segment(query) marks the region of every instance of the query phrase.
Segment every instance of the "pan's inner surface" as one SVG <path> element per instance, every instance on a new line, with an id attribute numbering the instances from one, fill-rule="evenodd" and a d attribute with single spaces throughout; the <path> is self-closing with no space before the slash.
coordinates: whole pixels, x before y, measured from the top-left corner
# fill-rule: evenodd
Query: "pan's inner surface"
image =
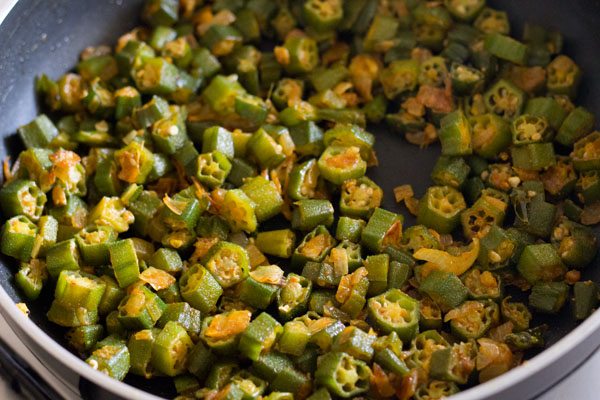
<path id="1" fill-rule="evenodd" d="M 78 0 L 68 1 L 20 0 L 0 28 L 0 136 L 4 139 L 0 150 L 0 158 L 18 154 L 20 144 L 15 134 L 17 127 L 32 120 L 39 111 L 34 94 L 34 77 L 44 72 L 55 79 L 74 66 L 81 50 L 90 45 L 113 44 L 118 36 L 137 24 L 141 0 Z M 566 53 L 572 56 L 585 72 L 579 98 L 581 103 L 596 112 L 600 111 L 600 69 L 597 65 L 596 55 L 600 53 L 600 0 L 565 1 L 561 0 L 489 0 L 490 5 L 507 11 L 511 18 L 513 35 L 520 36 L 523 22 L 530 21 L 561 30 L 565 35 Z M 420 151 L 400 137 L 390 133 L 383 127 L 371 127 L 377 137 L 376 149 L 381 166 L 374 169 L 369 174 L 385 190 L 384 208 L 408 214 L 394 203 L 392 189 L 399 184 L 411 183 L 418 197 L 431 185 L 429 174 L 440 149 L 436 147 Z M 29 305 L 31 310 L 31 319 L 53 338 L 64 345 L 63 330 L 48 322 L 45 315 L 52 296 L 51 290 L 46 289 L 41 300 Z M 552 326 L 547 336 L 549 345 L 554 343 L 576 326 L 566 307 L 560 315 L 538 320 Z M 14 260 L 0 258 L 0 284 L 15 302 L 24 301 L 13 285 L 13 275 L 17 266 Z M 128 383 L 158 395 L 172 396 L 171 384 L 160 380 L 146 381 L 140 378 L 127 378 Z M 584 278 L 600 282 L 600 263 L 598 260 L 584 272 Z M 408 218 L 408 224 L 415 222 Z"/>

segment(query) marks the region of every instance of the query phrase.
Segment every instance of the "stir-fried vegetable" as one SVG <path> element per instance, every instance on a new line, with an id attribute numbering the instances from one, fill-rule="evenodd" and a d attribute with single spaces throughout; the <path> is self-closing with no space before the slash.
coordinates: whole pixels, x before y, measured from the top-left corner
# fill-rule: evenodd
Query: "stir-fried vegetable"
<path id="1" fill-rule="evenodd" d="M 85 48 L 76 69 L 55 80 L 43 74 L 35 84 L 47 112 L 17 130 L 26 149 L 3 167 L 5 181 L 0 191 L 0 207 L 6 219 L 1 231 L 0 252 L 19 261 L 14 282 L 27 299 L 34 302 L 44 290 L 55 290 L 47 316 L 51 322 L 67 328 L 66 343 L 92 367 L 122 381 L 128 373 L 145 377 L 172 377 L 179 399 L 324 399 L 364 396 L 371 398 L 438 399 L 493 378 L 520 364 L 527 350 L 544 345 L 545 326 L 531 327 L 535 312 L 558 313 L 570 299 L 575 321 L 587 318 L 598 305 L 598 285 L 582 279 L 581 269 L 594 261 L 599 243 L 590 225 L 600 222 L 600 137 L 592 111 L 574 103 L 582 72 L 573 59 L 563 55 L 561 34 L 528 24 L 521 38 L 512 37 L 507 13 L 487 7 L 485 0 L 317 0 L 295 1 L 243 0 L 145 0 L 141 26 L 123 35 L 114 47 Z M 378 166 L 391 171 L 394 199 L 415 216 L 418 224 L 408 227 L 401 209 L 384 209 L 390 195 L 367 172 L 379 164 L 370 124 L 386 124 L 390 131 L 423 148 L 440 141 L 441 154 L 431 171 L 431 187 L 409 184 L 411 171 L 395 171 L 392 164 Z"/>

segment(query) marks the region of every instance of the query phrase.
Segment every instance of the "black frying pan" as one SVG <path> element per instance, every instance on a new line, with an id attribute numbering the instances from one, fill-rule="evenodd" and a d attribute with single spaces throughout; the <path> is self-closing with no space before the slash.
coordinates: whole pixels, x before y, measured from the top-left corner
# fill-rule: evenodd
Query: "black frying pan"
<path id="1" fill-rule="evenodd" d="M 56 78 L 74 66 L 82 49 L 90 45 L 113 44 L 120 35 L 138 24 L 141 0 L 20 0 L 0 27 L 0 136 L 4 139 L 0 151 L 0 158 L 18 154 L 21 145 L 15 134 L 17 127 L 32 120 L 39 110 L 34 94 L 34 77 L 42 73 Z M 600 0 L 489 0 L 490 5 L 508 11 L 513 25 L 512 33 L 520 36 L 524 20 L 559 29 L 566 35 L 565 51 L 580 64 L 585 73 L 579 100 L 600 116 L 600 68 L 598 55 L 600 51 Z M 510 395 L 525 398 L 539 393 L 576 366 L 600 344 L 600 315 L 594 315 L 566 339 L 534 359 L 525 367 L 521 367 L 490 383 L 464 393 L 458 398 L 496 398 Z M 77 370 L 84 376 L 78 384 L 85 397 L 115 398 L 124 397 L 139 398 L 142 394 L 100 376 L 63 350 L 54 347 L 47 342 L 47 337 L 17 313 L 11 303 L 24 300 L 13 286 L 14 262 L 3 257 L 0 261 L 0 284 L 5 292 L 0 291 L 0 310 L 37 357 L 50 366 L 64 379 L 77 384 Z M 404 213 L 393 201 L 392 188 L 400 184 L 411 183 L 420 197 L 430 184 L 429 174 L 440 149 L 435 147 L 422 152 L 399 137 L 386 131 L 385 127 L 370 127 L 377 135 L 376 147 L 381 166 L 370 172 L 371 177 L 384 188 L 384 207 Z M 31 313 L 30 319 L 52 338 L 62 344 L 64 331 L 49 323 L 45 316 L 52 295 L 47 289 L 42 300 L 30 305 Z M 552 326 L 547 336 L 549 345 L 553 345 L 577 326 L 565 310 L 562 314 L 544 321 Z M 159 396 L 173 397 L 171 381 L 158 379 L 150 381 L 130 376 L 125 383 Z M 596 262 L 596 268 L 590 266 L 583 276 L 600 283 L 600 263 Z"/>

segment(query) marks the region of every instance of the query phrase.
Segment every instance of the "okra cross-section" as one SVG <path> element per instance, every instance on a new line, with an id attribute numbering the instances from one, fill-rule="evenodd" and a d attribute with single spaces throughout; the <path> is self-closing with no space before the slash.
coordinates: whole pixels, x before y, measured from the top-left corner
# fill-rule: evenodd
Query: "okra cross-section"
<path id="1" fill-rule="evenodd" d="M 417 219 L 419 223 L 435 230 L 440 233 L 450 233 L 459 225 L 461 212 L 467 207 L 464 198 L 460 192 L 453 188 L 448 186 L 433 186 L 428 189 L 424 197 L 419 203 L 419 207 Z"/>
<path id="2" fill-rule="evenodd" d="M 212 247 L 203 259 L 203 263 L 208 271 L 214 276 L 217 281 L 224 289 L 232 286 L 246 278 L 249 268 L 249 262 L 248 255 L 245 249 L 238 245 L 229 242 L 221 241 Z"/>
<path id="3" fill-rule="evenodd" d="M 390 289 L 382 294 L 368 299 L 368 307 L 369 317 L 374 326 L 382 332 L 387 333 L 396 332 L 403 341 L 409 341 L 413 339 L 418 332 L 419 326 L 419 309 L 418 302 L 398 289 Z"/>
<path id="4" fill-rule="evenodd" d="M 369 389 L 369 382 L 371 378 L 371 370 L 365 362 L 357 359 L 346 353 L 342 352 L 328 352 L 322 359 L 315 373 L 315 378 L 318 383 L 326 388 L 336 395 L 345 398 L 349 398 L 365 392 Z"/>

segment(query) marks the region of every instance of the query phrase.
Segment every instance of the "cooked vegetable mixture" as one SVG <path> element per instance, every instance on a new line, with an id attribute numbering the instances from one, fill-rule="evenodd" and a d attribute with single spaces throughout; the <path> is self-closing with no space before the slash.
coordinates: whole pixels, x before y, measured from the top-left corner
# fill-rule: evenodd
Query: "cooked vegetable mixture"
<path id="1" fill-rule="evenodd" d="M 520 39 L 511 38 L 510 22 L 504 12 L 487 7 L 484 0 L 279 0 L 146 0 L 142 12 L 143 25 L 123 35 L 114 48 L 104 46 L 85 48 L 75 70 L 57 78 L 40 75 L 35 85 L 46 112 L 18 130 L 25 147 L 13 164 L 6 160 L 0 202 L 5 221 L 1 234 L 1 252 L 21 262 L 14 281 L 28 300 L 55 291 L 46 317 L 64 329 L 69 346 L 93 368 L 122 381 L 128 374 L 171 377 L 180 399 L 274 400 L 350 398 L 440 399 L 476 383 L 487 381 L 519 365 L 529 349 L 543 347 L 546 325 L 532 326 L 532 313 L 558 313 L 570 302 L 575 320 L 583 320 L 598 306 L 597 284 L 581 280 L 580 270 L 595 259 L 598 240 L 589 226 L 600 221 L 600 132 L 594 132 L 595 117 L 587 108 L 573 104 L 582 73 L 576 63 L 562 53 L 562 34 L 529 24 Z M 365 172 L 378 164 L 368 124 L 382 122 L 409 142 L 424 147 L 440 141 L 442 154 L 431 172 L 432 186 L 421 194 L 399 180 L 394 196 L 419 223 L 403 228 L 404 216 L 380 207 L 385 193 Z"/>

